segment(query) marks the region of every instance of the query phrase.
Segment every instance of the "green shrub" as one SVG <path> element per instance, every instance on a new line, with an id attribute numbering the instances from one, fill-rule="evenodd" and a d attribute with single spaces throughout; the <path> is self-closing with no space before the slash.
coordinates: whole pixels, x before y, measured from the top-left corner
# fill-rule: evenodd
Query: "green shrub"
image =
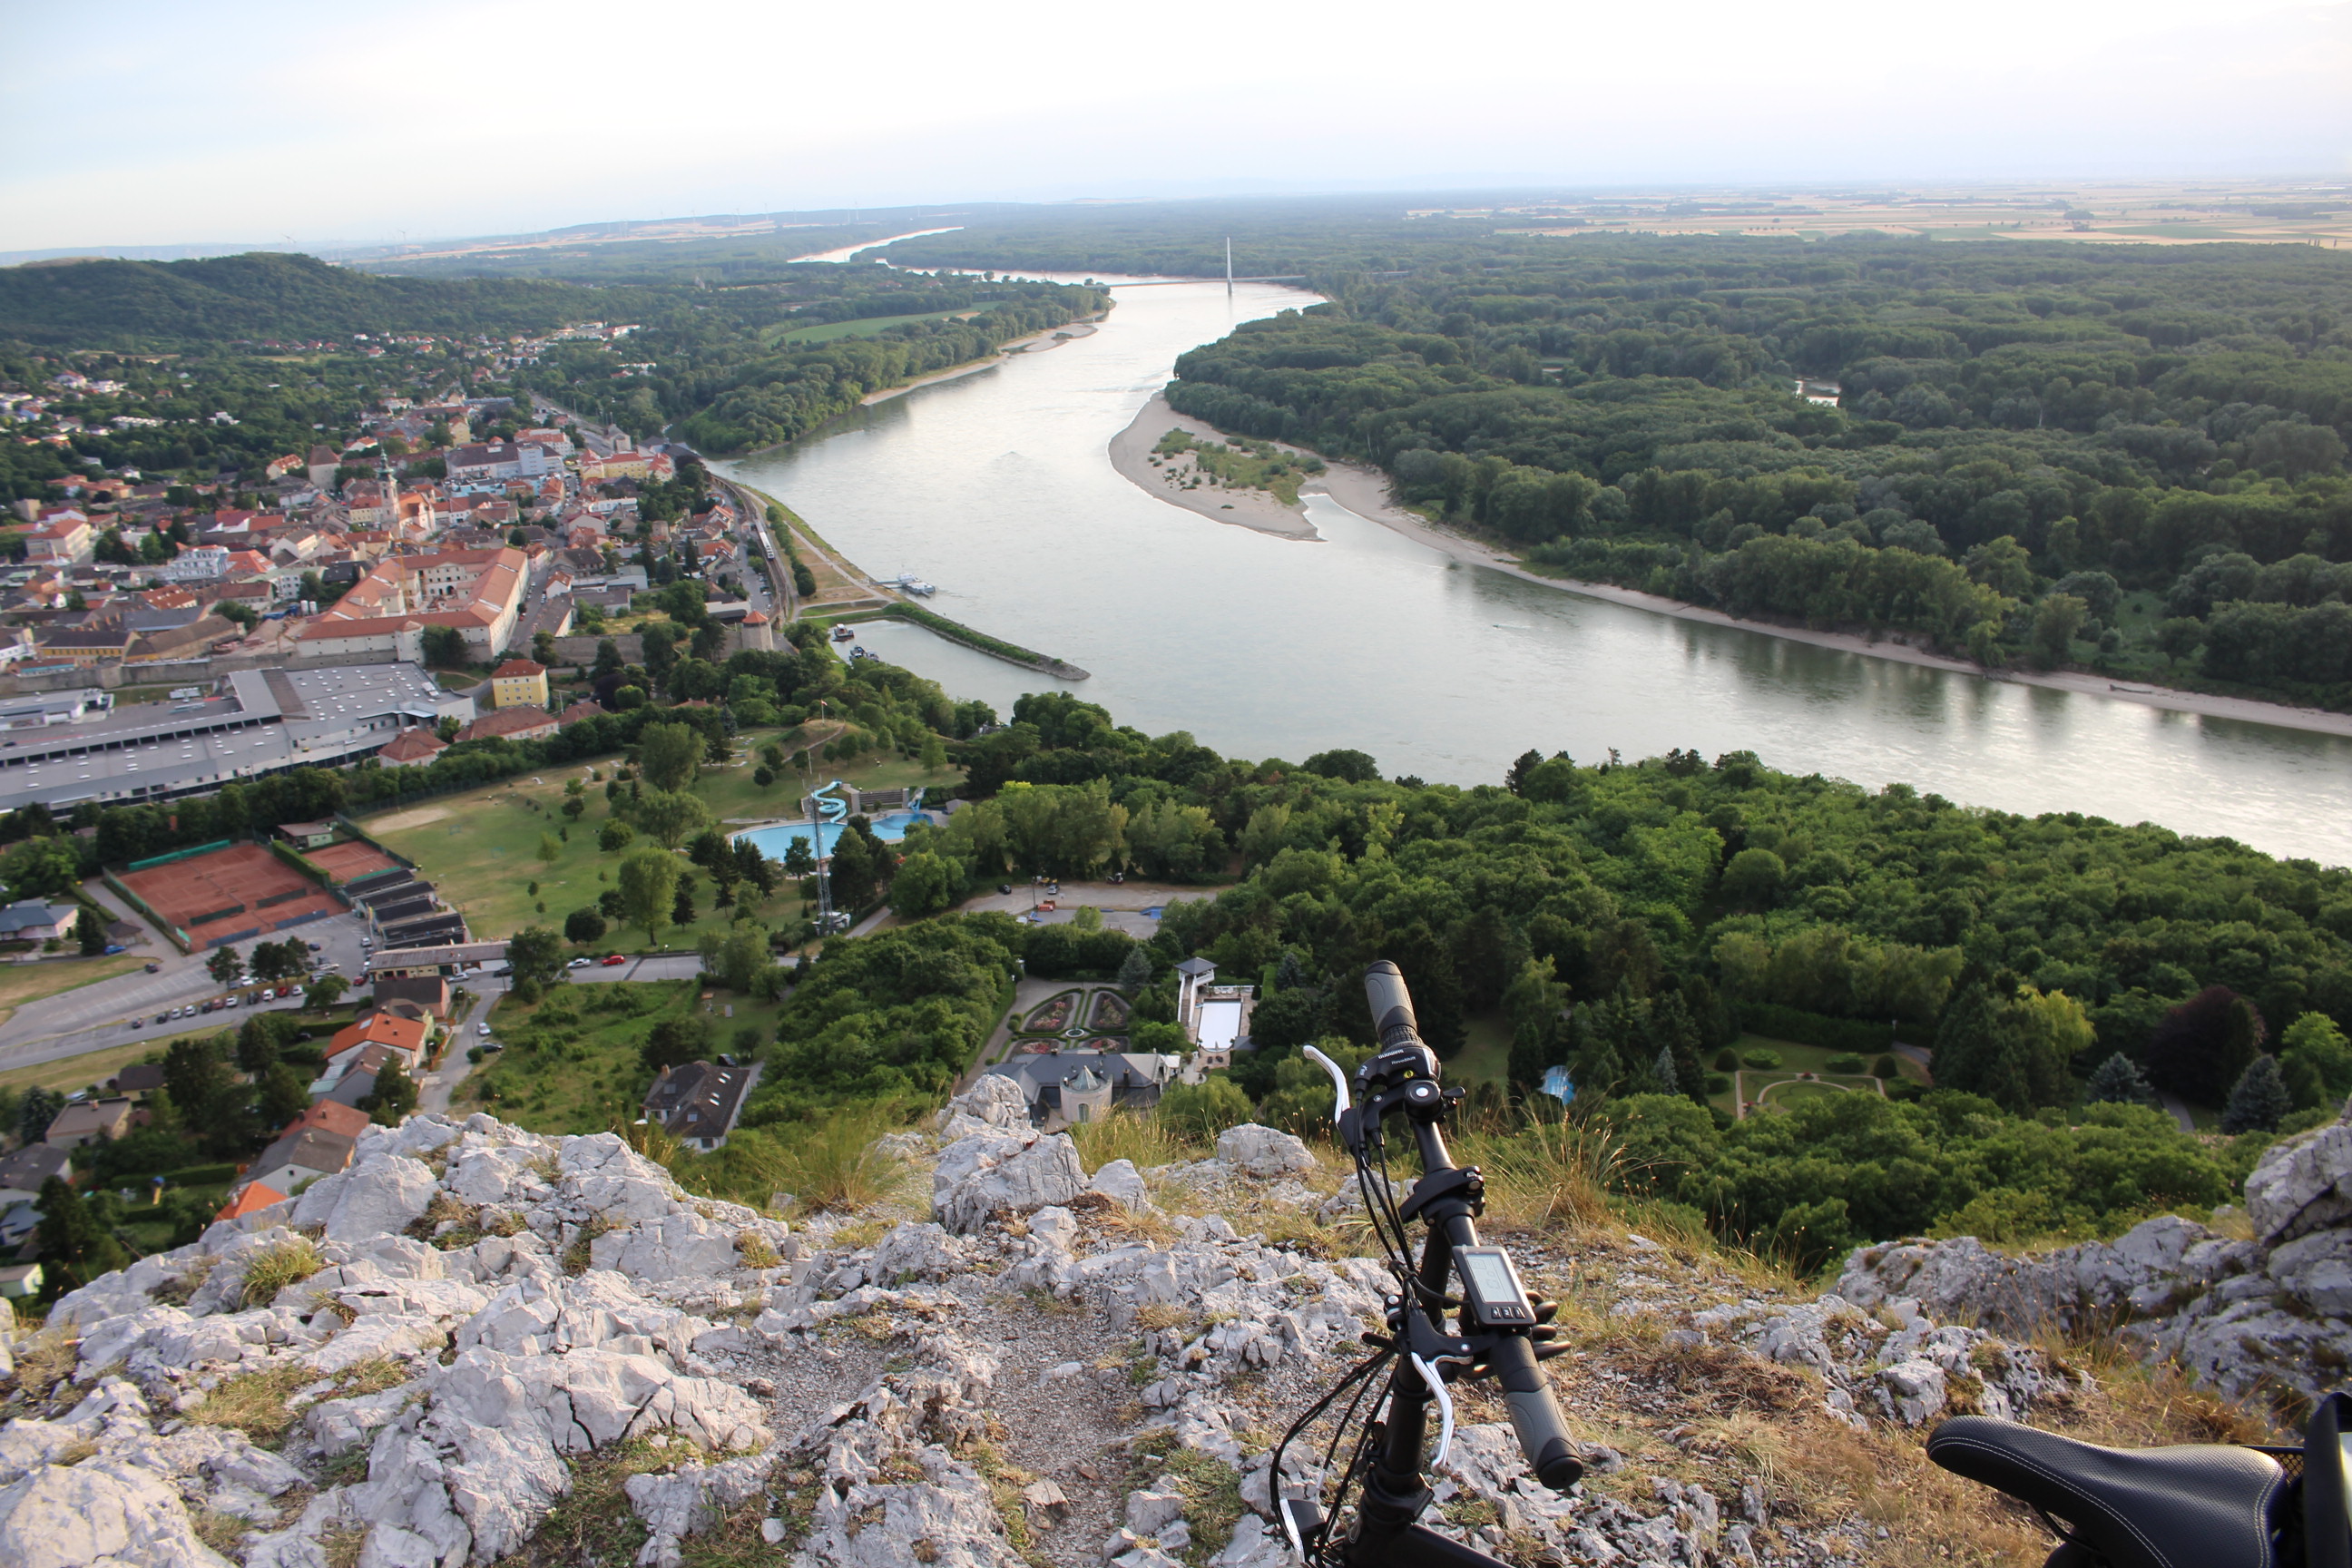
<path id="1" fill-rule="evenodd" d="M 1842 1075 L 1860 1075 L 1864 1073 L 1865 1065 L 1864 1058 L 1856 1054 L 1847 1053 L 1832 1057 L 1826 1063 L 1824 1070 L 1832 1074 Z"/>
<path id="2" fill-rule="evenodd" d="M 1742 1054 L 1740 1060 L 1747 1068 L 1757 1070 L 1769 1070 L 1782 1067 L 1782 1058 L 1778 1052 L 1768 1048 L 1754 1048 Z"/>
<path id="3" fill-rule="evenodd" d="M 1736 1071 L 1739 1065 L 1738 1054 L 1732 1047 L 1725 1047 L 1716 1057 L 1713 1065 L 1717 1071 L 1727 1073 Z"/>
<path id="4" fill-rule="evenodd" d="M 1881 1054 L 1873 1065 L 1872 1071 L 1874 1075 L 1882 1079 L 1894 1079 L 1900 1076 L 1899 1061 L 1893 1053 Z"/>
<path id="5" fill-rule="evenodd" d="M 1727 1074 L 1717 1072 L 1706 1075 L 1705 1081 L 1705 1090 L 1707 1095 L 1714 1096 L 1731 1092 L 1734 1080 Z"/>

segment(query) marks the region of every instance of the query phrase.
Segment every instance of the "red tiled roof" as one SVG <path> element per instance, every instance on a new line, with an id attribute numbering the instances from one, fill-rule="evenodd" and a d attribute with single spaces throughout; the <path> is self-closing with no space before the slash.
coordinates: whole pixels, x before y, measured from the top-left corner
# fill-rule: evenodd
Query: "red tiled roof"
<path id="1" fill-rule="evenodd" d="M 330 1058 L 371 1044 L 383 1044 L 412 1054 L 423 1051 L 426 1027 L 421 1023 L 378 1011 L 334 1034 L 325 1054 Z"/>
<path id="2" fill-rule="evenodd" d="M 411 727 L 404 730 L 377 753 L 381 759 L 400 763 L 425 760 L 446 749 L 446 745 L 432 731 L 421 727 Z"/>
<path id="3" fill-rule="evenodd" d="M 492 679 L 525 679 L 545 674 L 547 668 L 529 659 L 518 658 L 506 661 L 492 671 Z"/>
<path id="4" fill-rule="evenodd" d="M 215 1214 L 215 1220 L 234 1219 L 286 1202 L 289 1196 L 257 1180 L 248 1184 Z M 367 1119 L 362 1115 L 362 1125 Z"/>
<path id="5" fill-rule="evenodd" d="M 535 732 L 551 732 L 559 727 L 558 720 L 543 709 L 530 706 L 520 706 L 498 710 L 477 720 L 460 731 L 458 738 L 461 742 L 492 738 L 526 736 Z"/>
<path id="6" fill-rule="evenodd" d="M 351 1106 L 331 1100 L 321 1100 L 289 1122 L 278 1136 L 286 1137 L 310 1127 L 355 1139 L 370 1123 L 369 1114 Z"/>

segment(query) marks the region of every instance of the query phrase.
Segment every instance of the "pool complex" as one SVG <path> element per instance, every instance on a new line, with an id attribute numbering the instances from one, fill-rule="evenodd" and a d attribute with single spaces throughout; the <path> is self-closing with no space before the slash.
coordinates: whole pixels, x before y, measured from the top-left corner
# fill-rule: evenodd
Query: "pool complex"
<path id="1" fill-rule="evenodd" d="M 774 824 L 733 835 L 736 841 L 750 841 L 764 857 L 782 862 L 794 839 L 813 843 L 813 852 L 820 858 L 828 858 L 842 833 L 847 830 L 845 825 L 803 821 Z M 871 817 L 869 826 L 877 837 L 887 842 L 899 842 L 912 825 L 929 819 L 920 811 L 898 811 Z"/>

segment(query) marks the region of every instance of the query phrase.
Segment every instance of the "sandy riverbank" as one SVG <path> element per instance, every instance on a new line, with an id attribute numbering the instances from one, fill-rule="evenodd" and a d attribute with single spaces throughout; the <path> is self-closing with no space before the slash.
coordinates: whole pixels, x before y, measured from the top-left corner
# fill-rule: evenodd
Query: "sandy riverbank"
<path id="1" fill-rule="evenodd" d="M 921 377 L 904 384 L 877 391 L 861 399 L 861 406 L 870 406 L 905 395 L 918 388 L 964 377 L 998 366 L 1014 354 L 1045 353 L 1066 342 L 1094 334 L 1099 329 L 1088 320 L 1042 331 L 1021 339 L 1009 341 L 992 355 Z"/>
<path id="2" fill-rule="evenodd" d="M 2082 672 L 1993 671 L 1889 637 L 1881 638 L 1738 618 L 1710 608 L 1619 586 L 1550 577 L 1525 568 L 1508 554 L 1432 523 L 1391 501 L 1386 475 L 1360 466 L 1333 462 L 1324 474 L 1303 483 L 1303 493 L 1326 493 L 1343 507 L 1465 563 L 1500 571 L 1528 582 L 1687 620 L 1771 636 L 1783 639 L 1979 678 L 2087 694 L 2166 710 L 2352 738 L 2352 715 L 2238 698 L 2116 682 L 2103 675 Z"/>
<path id="3" fill-rule="evenodd" d="M 1113 437 L 1108 449 L 1115 470 L 1154 497 L 1210 519 L 1289 539 L 1319 542 L 1320 536 L 1300 510 L 1286 506 L 1268 491 L 1213 487 L 1185 489 L 1180 482 L 1193 471 L 1190 459 L 1155 467 L 1150 460 L 1152 450 L 1170 429 L 1181 429 L 1200 439 L 1223 441 L 1223 434 L 1203 422 L 1177 413 L 1157 394 L 1128 426 Z"/>

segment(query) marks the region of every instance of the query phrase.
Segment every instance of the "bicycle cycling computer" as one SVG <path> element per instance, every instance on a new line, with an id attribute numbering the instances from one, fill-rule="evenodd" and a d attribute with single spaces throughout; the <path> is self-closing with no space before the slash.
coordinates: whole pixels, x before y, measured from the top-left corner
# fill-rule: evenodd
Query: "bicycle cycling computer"
<path id="1" fill-rule="evenodd" d="M 1479 1328 L 1528 1328 L 1537 1321 L 1524 1289 L 1507 1251 L 1499 1247 L 1456 1247 L 1454 1257 L 1464 1285 L 1468 1316 Z"/>

